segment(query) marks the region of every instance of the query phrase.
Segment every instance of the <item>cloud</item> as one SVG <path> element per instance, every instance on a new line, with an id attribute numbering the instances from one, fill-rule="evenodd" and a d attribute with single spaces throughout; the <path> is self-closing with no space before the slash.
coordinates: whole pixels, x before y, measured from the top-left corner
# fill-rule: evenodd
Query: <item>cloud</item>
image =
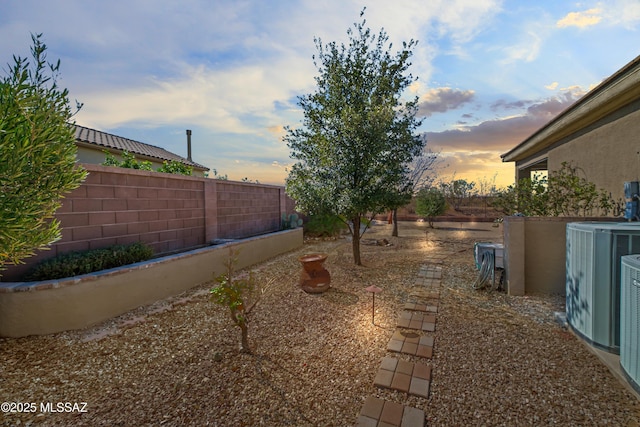
<path id="1" fill-rule="evenodd" d="M 470 102 L 474 99 L 475 93 L 473 90 L 466 90 L 452 89 L 448 87 L 443 87 L 430 90 L 419 98 L 418 111 L 418 116 L 424 116 L 429 117 L 435 113 L 442 113 L 459 108 L 466 103 Z"/>
<path id="2" fill-rule="evenodd" d="M 501 152 L 495 151 L 458 151 L 445 153 L 440 157 L 444 166 L 438 170 L 439 178 L 444 181 L 448 181 L 454 179 L 465 179 L 470 182 L 476 182 L 480 179 L 493 183 L 494 176 L 496 187 L 505 187 L 513 183 L 514 169 L 513 163 L 503 163 L 500 157 Z"/>
<path id="3" fill-rule="evenodd" d="M 504 110 L 508 110 L 521 109 L 534 102 L 533 101 L 527 100 L 519 100 L 510 102 L 503 99 L 499 99 L 489 106 L 492 111 Z"/>
<path id="4" fill-rule="evenodd" d="M 554 90 L 558 87 L 559 83 L 557 82 L 552 82 L 551 84 L 544 86 L 546 89 L 550 90 Z"/>
<path id="5" fill-rule="evenodd" d="M 476 125 L 466 126 L 439 132 L 427 132 L 426 136 L 429 145 L 444 152 L 465 150 L 476 151 L 490 151 L 505 152 L 521 142 L 535 132 L 576 101 L 585 93 L 577 87 L 570 87 L 561 92 L 556 96 L 537 101 L 517 101 L 509 103 L 503 101 L 499 101 L 493 104 L 492 108 L 497 106 L 508 109 L 517 106 L 523 107 L 528 105 L 525 111 L 521 114 L 485 121 Z"/>
<path id="6" fill-rule="evenodd" d="M 601 6 L 604 10 L 603 14 L 606 21 L 609 25 L 616 26 L 621 26 L 625 28 L 634 30 L 638 28 L 636 26 L 640 20 L 640 3 L 636 0 L 616 0 L 606 3 L 606 6 Z"/>
<path id="7" fill-rule="evenodd" d="M 556 25 L 559 28 L 564 28 L 574 26 L 580 28 L 584 28 L 598 24 L 602 19 L 602 9 L 598 8 L 593 8 L 582 12 L 571 12 L 557 22 Z"/>
<path id="8" fill-rule="evenodd" d="M 134 88 L 123 88 L 104 87 L 86 92 L 82 100 L 86 104 L 78 116 L 79 120 L 103 128 L 112 128 L 128 124 L 143 123 L 154 125 L 189 123 L 220 132 L 236 133 L 273 132 L 277 123 L 281 123 L 283 117 L 276 117 L 276 103 L 286 104 L 292 95 L 292 89 L 304 85 L 305 80 L 313 81 L 305 67 L 291 58 L 284 58 L 264 66 L 247 64 L 230 70 L 217 70 L 200 65 L 196 67 L 185 66 L 180 75 L 170 79 L 147 79 L 144 85 Z M 286 81 L 295 83 L 290 88 Z"/>
<path id="9" fill-rule="evenodd" d="M 532 62 L 539 56 L 543 42 L 543 38 L 540 31 L 534 30 L 529 30 L 524 33 L 519 42 L 503 49 L 507 57 L 500 62 L 504 65 L 519 61 Z"/>

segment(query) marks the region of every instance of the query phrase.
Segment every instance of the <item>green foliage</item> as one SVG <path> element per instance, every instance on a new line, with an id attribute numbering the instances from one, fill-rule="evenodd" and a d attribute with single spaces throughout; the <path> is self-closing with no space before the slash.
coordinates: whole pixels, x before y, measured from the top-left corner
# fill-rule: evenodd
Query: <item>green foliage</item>
<path id="1" fill-rule="evenodd" d="M 547 188 L 548 182 L 546 178 L 535 175 L 531 178 L 524 178 L 518 181 L 517 185 L 511 185 L 504 190 L 497 192 L 494 206 L 500 209 L 505 215 L 512 215 L 518 213 L 528 216 L 545 216 L 549 214 Z"/>
<path id="2" fill-rule="evenodd" d="M 137 242 L 130 245 L 116 245 L 105 248 L 66 253 L 43 261 L 37 265 L 25 276 L 25 280 L 34 281 L 50 280 L 76 276 L 130 264 L 150 259 L 153 255 L 153 250 L 148 246 L 142 243 Z"/>
<path id="3" fill-rule="evenodd" d="M 59 223 L 54 217 L 54 213 L 60 206 L 63 195 L 78 187 L 86 176 L 86 171 L 76 164 L 76 152 L 74 128 L 72 119 L 74 115 L 68 101 L 68 90 L 59 88 L 57 84 L 60 62 L 53 64 L 46 62 L 46 45 L 39 35 L 32 35 L 33 44 L 31 51 L 33 62 L 14 56 L 14 64 L 9 66 L 7 74 L 0 81 L 0 271 L 7 264 L 18 264 L 25 258 L 34 255 L 36 249 L 44 249 L 61 237 Z"/>
<path id="4" fill-rule="evenodd" d="M 176 174 L 184 175 L 187 176 L 191 176 L 193 173 L 193 168 L 178 161 L 173 160 L 169 162 L 164 161 L 162 166 L 156 170 L 158 172 Z"/>
<path id="5" fill-rule="evenodd" d="M 287 215 L 286 213 L 282 213 L 282 229 L 294 229 L 303 225 L 303 221 L 302 219 L 297 216 L 299 215 L 295 213 Z"/>
<path id="6" fill-rule="evenodd" d="M 403 49 L 393 55 L 384 29 L 375 37 L 363 22 L 348 30 L 349 44 L 339 46 L 334 42 L 324 46 L 320 39 L 314 39 L 319 53 L 313 60 L 320 74 L 316 77 L 317 88 L 315 92 L 298 98 L 304 114 L 303 126 L 295 128 L 287 127 L 284 139 L 291 151 L 291 157 L 296 160 L 286 180 L 287 193 L 296 201 L 297 210 L 310 215 L 328 213 L 348 219 L 353 244 L 354 262 L 361 265 L 359 248 L 361 218 L 371 213 L 380 213 L 391 207 L 399 190 L 409 187 L 408 167 L 413 157 L 420 155 L 425 141 L 414 133 L 421 123 L 415 116 L 417 112 L 417 97 L 408 102 L 401 102 L 401 94 L 415 79 L 407 71 L 410 65 L 411 49 L 417 42 L 403 43 Z"/>
<path id="7" fill-rule="evenodd" d="M 547 189 L 550 214 L 556 216 L 592 216 L 597 212 L 601 213 L 605 216 L 614 209 L 614 202 L 610 195 L 603 190 L 598 190 L 595 184 L 578 175 L 579 169 L 567 162 L 563 162 L 560 170 L 553 172 L 549 174 L 549 184 Z"/>
<path id="8" fill-rule="evenodd" d="M 475 192 L 475 182 L 469 182 L 463 179 L 456 179 L 449 182 L 444 182 L 440 184 L 443 194 L 449 203 L 455 210 L 459 210 L 465 200 L 468 200 Z"/>
<path id="9" fill-rule="evenodd" d="M 104 149 L 105 159 L 101 165 L 135 169 L 140 170 L 153 171 L 152 164 L 150 161 L 140 161 L 136 159 L 134 154 L 132 154 L 125 150 L 122 154 L 123 161 L 119 161 L 113 154 L 105 150 Z M 193 168 L 178 161 L 173 160 L 169 162 L 163 160 L 163 165 L 156 170 L 157 172 L 183 175 L 190 176 L 193 174 Z"/>
<path id="10" fill-rule="evenodd" d="M 427 218 L 429 226 L 433 228 L 433 218 L 442 214 L 445 213 L 447 204 L 444 194 L 436 188 L 432 187 L 430 188 L 424 188 L 419 191 L 416 197 L 416 213 L 421 216 Z"/>
<path id="11" fill-rule="evenodd" d="M 152 167 L 152 163 L 149 161 L 140 161 L 136 160 L 135 155 L 130 153 L 127 150 L 123 151 L 122 156 L 123 160 L 119 161 L 115 156 L 108 151 L 104 150 L 105 156 L 105 161 L 101 164 L 107 166 L 111 166 L 134 169 L 141 170 L 149 171 L 153 171 Z"/>
<path id="12" fill-rule="evenodd" d="M 248 320 L 247 316 L 251 309 L 246 307 L 245 300 L 247 294 L 252 292 L 255 287 L 255 280 L 252 272 L 248 277 L 234 277 L 235 273 L 235 266 L 237 265 L 239 252 L 229 249 L 229 256 L 224 264 L 226 271 L 214 279 L 219 284 L 210 290 L 211 300 L 215 303 L 229 308 L 231 318 L 235 325 L 241 329 L 241 346 L 240 348 L 242 352 L 251 353 L 248 341 Z"/>
<path id="13" fill-rule="evenodd" d="M 347 228 L 344 220 L 337 216 L 330 214 L 325 214 L 321 213 L 310 216 L 304 226 L 304 231 L 307 236 L 314 237 L 331 237 L 339 235 L 344 230 Z"/>
<path id="14" fill-rule="evenodd" d="M 579 169 L 567 162 L 563 162 L 559 170 L 550 172 L 548 179 L 535 176 L 531 179 L 521 179 L 516 186 L 511 186 L 497 195 L 496 206 L 502 209 L 504 213 L 510 215 L 516 212 L 529 216 L 533 215 L 544 216 L 580 216 L 607 215 L 612 212 L 617 216 L 620 212 L 620 208 L 610 195 L 603 190 L 597 189 L 596 185 L 583 177 L 579 176 Z"/>

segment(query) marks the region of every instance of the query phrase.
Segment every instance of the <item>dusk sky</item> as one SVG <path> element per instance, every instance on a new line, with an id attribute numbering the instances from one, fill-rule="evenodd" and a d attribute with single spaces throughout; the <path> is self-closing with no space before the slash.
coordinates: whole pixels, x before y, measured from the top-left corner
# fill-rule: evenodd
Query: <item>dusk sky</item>
<path id="1" fill-rule="evenodd" d="M 60 85 L 69 89 L 71 99 L 85 104 L 76 118 L 77 124 L 162 147 L 186 157 L 186 129 L 193 130 L 193 160 L 237 180 L 245 177 L 265 183 L 282 184 L 291 161 L 282 126 L 299 126 L 303 117 L 296 98 L 314 91 L 317 72 L 311 56 L 317 53 L 313 37 L 320 37 L 324 43 L 347 41 L 347 29 L 360 20 L 359 11 L 366 5 L 365 19 L 374 33 L 384 27 L 395 47 L 400 48 L 402 41 L 417 40 L 410 72 L 419 79 L 405 95 L 420 97 L 420 115 L 426 117 L 420 131 L 427 133 L 428 148 L 439 152 L 445 167 L 439 172 L 442 179 L 494 180 L 499 187 L 513 183 L 514 165 L 501 163 L 500 155 L 515 146 L 595 86 L 640 54 L 640 1 L 482 0 L 360 1 L 338 0 L 259 1 L 255 0 L 111 1 L 73 0 L 1 0 L 0 5 L 0 61 L 4 75 L 14 55 L 29 56 L 30 33 L 43 33 L 50 61 L 61 60 Z"/>

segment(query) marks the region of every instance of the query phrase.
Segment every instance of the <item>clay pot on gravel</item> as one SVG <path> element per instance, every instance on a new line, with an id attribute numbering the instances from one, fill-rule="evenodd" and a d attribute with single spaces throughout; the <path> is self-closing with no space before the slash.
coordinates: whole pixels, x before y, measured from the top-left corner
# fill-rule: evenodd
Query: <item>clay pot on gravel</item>
<path id="1" fill-rule="evenodd" d="M 308 254 L 301 257 L 299 259 L 303 267 L 299 283 L 301 288 L 308 293 L 321 293 L 327 291 L 330 287 L 330 273 L 321 265 L 324 263 L 328 256 L 327 254 L 320 253 L 316 254 Z"/>

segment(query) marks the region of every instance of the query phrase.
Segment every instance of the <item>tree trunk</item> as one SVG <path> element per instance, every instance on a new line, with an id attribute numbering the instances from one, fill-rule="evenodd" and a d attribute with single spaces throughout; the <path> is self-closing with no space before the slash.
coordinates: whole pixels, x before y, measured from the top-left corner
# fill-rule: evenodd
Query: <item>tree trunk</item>
<path id="1" fill-rule="evenodd" d="M 241 329 L 241 347 L 240 351 L 244 353 L 251 353 L 251 350 L 248 341 L 248 329 L 247 325 L 245 321 L 241 321 L 239 325 Z"/>
<path id="2" fill-rule="evenodd" d="M 361 261 L 360 252 L 360 216 L 356 216 L 352 219 L 353 229 L 352 242 L 352 246 L 354 261 L 355 265 L 362 265 Z"/>
<path id="3" fill-rule="evenodd" d="M 239 310 L 231 308 L 231 316 L 235 323 L 241 330 L 241 340 L 240 351 L 244 353 L 251 353 L 248 341 L 248 328 L 246 319 L 244 311 Z"/>
<path id="4" fill-rule="evenodd" d="M 392 236 L 394 237 L 398 237 L 398 228 L 397 213 L 397 209 L 393 209 L 393 214 L 392 212 L 393 218 L 393 227 Z"/>

